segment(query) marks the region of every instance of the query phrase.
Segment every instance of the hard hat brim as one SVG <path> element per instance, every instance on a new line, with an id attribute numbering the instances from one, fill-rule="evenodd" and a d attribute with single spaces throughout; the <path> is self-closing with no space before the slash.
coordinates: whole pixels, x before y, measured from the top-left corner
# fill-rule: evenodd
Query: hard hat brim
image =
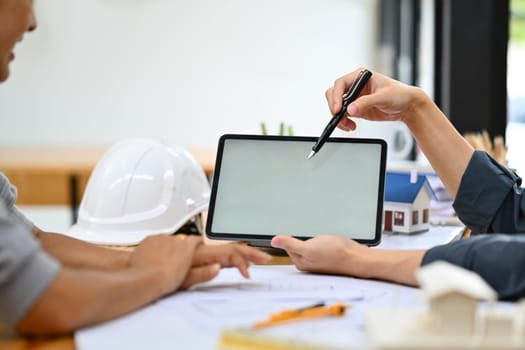
<path id="1" fill-rule="evenodd" d="M 77 224 L 74 224 L 66 233 L 68 236 L 95 244 L 106 245 L 135 245 L 139 243 L 151 233 L 141 232 L 129 232 L 124 235 L 117 233 L 93 231 L 89 231 Z"/>
<path id="2" fill-rule="evenodd" d="M 71 226 L 65 235 L 95 244 L 104 245 L 115 245 L 119 246 L 136 245 L 140 243 L 146 237 L 153 234 L 174 233 L 193 217 L 205 211 L 208 207 L 208 203 L 203 203 L 183 217 L 176 223 L 172 226 L 163 228 L 152 228 L 146 231 L 130 231 L 126 230 L 125 232 L 119 231 L 103 230 L 97 228 L 90 230 L 78 223 Z"/>

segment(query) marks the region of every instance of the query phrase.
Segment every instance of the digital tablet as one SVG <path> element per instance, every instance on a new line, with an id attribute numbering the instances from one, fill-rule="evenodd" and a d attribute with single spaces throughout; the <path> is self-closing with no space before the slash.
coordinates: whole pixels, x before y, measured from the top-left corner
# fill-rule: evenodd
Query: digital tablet
<path id="1" fill-rule="evenodd" d="M 378 245 L 381 236 L 386 157 L 386 141 L 379 139 L 330 138 L 313 158 L 306 159 L 317 137 L 246 135 L 228 134 L 222 136 L 219 141 L 206 226 L 206 234 L 212 239 L 244 241 L 256 246 L 270 246 L 270 239 L 276 235 L 289 235 L 302 239 L 306 239 L 325 234 L 344 236 L 368 245 Z"/>

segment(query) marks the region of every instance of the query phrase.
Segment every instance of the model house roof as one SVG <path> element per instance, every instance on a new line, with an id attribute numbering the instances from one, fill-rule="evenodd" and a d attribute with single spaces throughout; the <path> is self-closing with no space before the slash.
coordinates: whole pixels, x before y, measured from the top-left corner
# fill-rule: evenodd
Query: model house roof
<path id="1" fill-rule="evenodd" d="M 412 203 L 423 187 L 427 190 L 431 197 L 432 193 L 425 175 L 416 175 L 413 184 L 411 181 L 411 173 L 402 172 L 386 172 L 385 189 L 385 201 L 390 202 Z"/>
<path id="2" fill-rule="evenodd" d="M 419 269 L 416 276 L 425 296 L 429 301 L 445 294 L 456 292 L 474 299 L 485 300 L 490 300 L 492 301 L 497 299 L 497 294 L 478 274 L 452 264 L 442 261 L 436 261 Z"/>

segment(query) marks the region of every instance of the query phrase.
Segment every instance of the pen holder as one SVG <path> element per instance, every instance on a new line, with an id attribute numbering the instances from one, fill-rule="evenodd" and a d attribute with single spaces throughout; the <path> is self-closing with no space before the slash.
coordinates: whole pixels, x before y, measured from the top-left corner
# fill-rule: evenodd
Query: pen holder
<path id="1" fill-rule="evenodd" d="M 464 136 L 465 139 L 473 148 L 487 152 L 488 154 L 498 162 L 503 165 L 507 165 L 507 154 L 508 150 L 505 144 L 502 136 L 496 136 L 491 140 L 490 136 L 486 130 L 484 130 L 480 133 L 465 133 Z"/>

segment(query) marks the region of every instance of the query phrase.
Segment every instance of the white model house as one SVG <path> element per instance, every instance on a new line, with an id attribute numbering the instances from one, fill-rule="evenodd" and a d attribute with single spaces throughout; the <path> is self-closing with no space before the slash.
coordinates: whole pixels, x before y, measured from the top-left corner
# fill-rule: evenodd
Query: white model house
<path id="1" fill-rule="evenodd" d="M 476 321 L 478 301 L 494 301 L 498 298 L 495 292 L 478 274 L 439 260 L 422 268 L 417 272 L 417 278 L 422 289 L 423 293 L 429 304 L 427 319 L 429 331 L 445 336 L 469 336 L 473 335 Z"/>
<path id="2" fill-rule="evenodd" d="M 424 266 L 417 273 L 417 278 L 425 298 L 428 303 L 428 308 L 410 308 L 397 306 L 389 308 L 368 309 L 366 316 L 366 327 L 376 350 L 404 350 L 408 349 L 429 350 L 451 350 L 466 349 L 489 350 L 510 350 L 525 349 L 525 301 L 514 304 L 497 302 L 497 294 L 480 276 L 473 272 L 443 261 L 437 261 Z"/>
<path id="3" fill-rule="evenodd" d="M 432 191 L 428 182 L 426 176 L 415 173 L 399 172 L 387 172 L 385 184 L 384 213 L 383 219 L 384 227 L 384 231 L 388 232 L 409 233 L 407 234 L 426 231 L 429 229 L 430 201 L 432 195 Z"/>

